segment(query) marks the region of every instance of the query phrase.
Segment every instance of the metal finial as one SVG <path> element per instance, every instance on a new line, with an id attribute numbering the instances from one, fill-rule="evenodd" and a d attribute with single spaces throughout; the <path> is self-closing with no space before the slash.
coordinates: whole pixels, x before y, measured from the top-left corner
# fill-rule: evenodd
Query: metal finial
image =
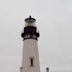
<path id="1" fill-rule="evenodd" d="M 28 17 L 31 18 L 31 15 Z"/>
<path id="2" fill-rule="evenodd" d="M 49 67 L 46 67 L 46 70 L 49 70 Z"/>
<path id="3" fill-rule="evenodd" d="M 46 67 L 46 72 L 49 72 L 49 67 Z"/>
<path id="4" fill-rule="evenodd" d="M 37 20 L 33 18 L 32 19 L 31 14 L 29 17 L 25 19 L 26 22 L 31 23 L 35 22 Z"/>

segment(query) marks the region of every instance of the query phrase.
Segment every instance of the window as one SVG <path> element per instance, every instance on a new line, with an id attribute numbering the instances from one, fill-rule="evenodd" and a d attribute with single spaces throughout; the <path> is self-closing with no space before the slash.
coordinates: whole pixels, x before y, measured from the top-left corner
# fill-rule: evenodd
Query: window
<path id="1" fill-rule="evenodd" d="M 32 56 L 30 59 L 30 66 L 33 67 L 34 65 L 34 58 Z"/>

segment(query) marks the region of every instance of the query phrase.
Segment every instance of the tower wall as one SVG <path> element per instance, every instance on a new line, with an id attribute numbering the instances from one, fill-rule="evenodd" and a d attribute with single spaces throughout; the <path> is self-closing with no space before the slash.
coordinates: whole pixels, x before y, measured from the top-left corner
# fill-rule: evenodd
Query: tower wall
<path id="1" fill-rule="evenodd" d="M 23 46 L 24 44 L 23 49 L 23 57 L 22 62 L 23 72 L 40 72 L 39 58 L 38 49 L 37 40 L 33 39 L 26 39 L 28 40 L 24 40 Z M 33 66 L 31 66 L 31 58 L 33 58 Z"/>

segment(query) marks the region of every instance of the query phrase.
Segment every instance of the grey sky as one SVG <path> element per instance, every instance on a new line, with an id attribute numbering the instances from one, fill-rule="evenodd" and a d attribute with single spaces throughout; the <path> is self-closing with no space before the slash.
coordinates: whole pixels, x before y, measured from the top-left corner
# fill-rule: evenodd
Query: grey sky
<path id="1" fill-rule="evenodd" d="M 21 66 L 22 50 L 23 42 L 21 37 L 20 36 L 22 30 L 24 26 L 24 19 L 31 15 L 35 18 L 36 18 L 37 22 L 36 24 L 40 33 L 40 37 L 38 42 L 39 44 L 39 52 L 40 58 L 41 72 L 45 72 L 45 67 L 48 66 L 50 67 L 50 71 L 53 72 L 72 72 L 72 0 L 0 0 L 0 72 L 19 72 L 19 67 Z"/>

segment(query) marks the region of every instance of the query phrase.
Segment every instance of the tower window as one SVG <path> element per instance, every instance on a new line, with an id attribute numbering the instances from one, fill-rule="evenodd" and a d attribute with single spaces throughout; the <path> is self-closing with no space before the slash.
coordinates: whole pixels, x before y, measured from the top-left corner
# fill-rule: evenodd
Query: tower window
<path id="1" fill-rule="evenodd" d="M 34 65 L 34 58 L 32 56 L 30 59 L 30 66 L 33 67 Z"/>

